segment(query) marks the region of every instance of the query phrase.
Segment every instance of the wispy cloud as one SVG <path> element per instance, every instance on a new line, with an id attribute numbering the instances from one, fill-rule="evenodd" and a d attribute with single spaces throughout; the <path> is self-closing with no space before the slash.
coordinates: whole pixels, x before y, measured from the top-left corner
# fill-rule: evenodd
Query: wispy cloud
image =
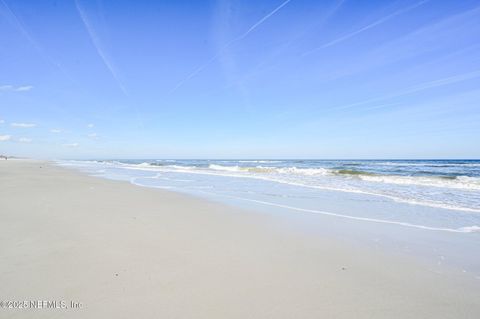
<path id="1" fill-rule="evenodd" d="M 303 56 L 311 54 L 321 49 L 329 47 L 337 44 L 347 40 L 359 34 L 382 24 L 402 14 L 406 13 L 419 7 L 430 1 L 431 0 L 424 0 L 419 2 L 405 8 L 398 10 L 375 21 L 361 28 L 346 34 L 331 41 L 326 43 L 321 46 L 308 51 L 302 54 Z"/>
<path id="2" fill-rule="evenodd" d="M 7 141 L 11 139 L 11 135 L 0 135 L 0 141 Z"/>
<path id="3" fill-rule="evenodd" d="M 4 124 L 6 122 L 2 119 L 0 119 L 0 124 Z"/>
<path id="4" fill-rule="evenodd" d="M 75 148 L 79 146 L 79 143 L 66 143 L 68 144 L 63 144 L 64 147 Z"/>
<path id="5" fill-rule="evenodd" d="M 326 23 L 335 16 L 347 0 L 337 0 L 326 10 L 322 10 L 313 23 L 309 23 L 308 26 L 299 32 L 290 39 L 286 41 L 273 51 L 263 57 L 262 61 L 253 67 L 251 71 L 245 73 L 236 80 L 226 86 L 227 87 L 241 85 L 249 79 L 267 70 L 272 69 L 283 63 L 283 60 L 278 57 L 306 35 L 310 33 L 315 28 L 323 28 Z"/>
<path id="6" fill-rule="evenodd" d="M 36 126 L 36 124 L 34 123 L 11 123 L 12 128 L 13 127 L 24 128 L 31 128 Z"/>
<path id="7" fill-rule="evenodd" d="M 0 87 L 0 91 L 20 92 L 30 91 L 32 88 L 33 90 L 33 86 L 29 85 L 22 86 L 6 85 L 1 85 Z"/>
<path id="8" fill-rule="evenodd" d="M 449 65 L 464 60 L 465 55 L 474 57 L 472 53 L 480 48 L 480 43 L 475 42 L 478 37 L 478 27 L 473 27 L 473 25 L 477 25 L 480 18 L 480 7 L 476 7 L 451 15 L 446 16 L 408 32 L 397 38 L 391 39 L 367 51 L 363 54 L 359 53 L 335 69 L 335 73 L 328 79 L 332 81 L 375 69 L 396 63 L 404 63 L 411 59 L 412 61 L 424 55 L 428 52 L 443 52 L 431 58 L 426 62 L 419 64 L 418 62 L 412 67 L 417 69 L 429 66 L 434 68 Z M 464 47 L 463 43 L 469 43 L 473 42 Z M 457 34 L 461 34 L 460 38 Z"/>
<path id="9" fill-rule="evenodd" d="M 172 89 L 170 93 L 174 92 L 184 84 L 191 79 L 201 72 L 212 63 L 218 59 L 229 47 L 245 38 L 252 32 L 272 16 L 289 3 L 292 0 L 286 0 L 277 7 L 272 11 L 253 24 L 249 29 L 239 36 L 230 41 L 226 44 L 211 58 L 205 63 L 196 68 L 195 70 L 186 77 L 177 83 L 177 85 Z"/>
<path id="10" fill-rule="evenodd" d="M 243 34 L 238 38 L 237 37 L 237 41 L 242 39 L 244 38 L 250 33 L 263 23 L 272 16 L 278 11 L 290 2 L 292 0 L 287 0 L 277 7 L 272 11 L 266 15 L 253 25 Z"/>
<path id="11" fill-rule="evenodd" d="M 120 79 L 117 69 L 111 61 L 107 54 L 103 48 L 100 39 L 94 29 L 85 11 L 80 4 L 78 0 L 75 1 L 76 8 L 83 23 L 98 54 L 106 67 L 109 71 L 119 87 L 124 94 L 124 95 L 128 96 L 126 88 Z"/>
<path id="12" fill-rule="evenodd" d="M 93 128 L 94 126 L 94 124 L 92 123 L 90 123 L 88 124 L 87 125 L 88 128 Z"/>
<path id="13" fill-rule="evenodd" d="M 34 87 L 30 85 L 26 86 L 21 86 L 16 89 L 16 91 L 22 92 L 23 91 L 29 91 Z"/>
<path id="14" fill-rule="evenodd" d="M 59 129 L 51 129 L 50 132 L 56 134 L 60 133 L 63 131 Z"/>
<path id="15" fill-rule="evenodd" d="M 0 91 L 9 91 L 14 90 L 14 87 L 11 85 L 3 85 L 1 86 L 0 87 Z"/>
<path id="16" fill-rule="evenodd" d="M 444 78 L 426 82 L 422 83 L 416 85 L 399 92 L 384 96 L 374 98 L 349 104 L 333 108 L 336 109 L 346 109 L 358 106 L 365 105 L 370 103 L 379 102 L 409 95 L 431 89 L 461 82 L 480 77 L 480 69 L 470 72 L 456 75 Z"/>
<path id="17" fill-rule="evenodd" d="M 0 15 L 3 15 L 9 23 L 15 27 L 27 40 L 34 49 L 40 54 L 42 58 L 61 70 L 63 74 L 70 78 L 70 77 L 66 72 L 64 68 L 49 55 L 45 51 L 40 45 L 28 31 L 26 27 L 13 11 L 10 8 L 4 0 L 0 0 Z"/>
<path id="18" fill-rule="evenodd" d="M 15 14 L 6 3 L 4 0 L 0 0 L 0 3 L 3 5 L 4 9 L 3 14 L 10 22 L 12 24 L 17 28 L 30 43 L 32 46 L 40 52 L 44 52 L 26 29 L 22 22 L 18 18 Z"/>
<path id="19" fill-rule="evenodd" d="M 98 134 L 96 133 L 91 133 L 87 135 L 88 137 L 92 139 L 95 139 L 99 138 Z"/>
<path id="20" fill-rule="evenodd" d="M 23 138 L 19 138 L 18 141 L 22 143 L 31 143 L 32 141 L 32 139 L 30 138 L 21 137 Z"/>

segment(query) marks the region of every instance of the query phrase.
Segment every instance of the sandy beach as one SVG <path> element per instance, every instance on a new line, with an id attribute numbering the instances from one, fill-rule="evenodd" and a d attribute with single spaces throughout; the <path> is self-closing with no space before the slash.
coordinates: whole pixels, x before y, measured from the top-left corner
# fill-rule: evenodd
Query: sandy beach
<path id="1" fill-rule="evenodd" d="M 302 318 L 477 318 L 480 314 L 480 292 L 478 284 L 448 276 L 439 276 L 420 263 L 365 247 L 349 245 L 319 233 L 303 232 L 297 227 L 290 227 L 284 217 L 243 210 L 164 190 L 140 187 L 124 182 L 95 178 L 42 161 L 24 160 L 0 161 L 0 300 L 7 301 L 64 301 L 70 306 L 72 301 L 80 307 L 65 309 L 0 309 L 0 318 Z"/>

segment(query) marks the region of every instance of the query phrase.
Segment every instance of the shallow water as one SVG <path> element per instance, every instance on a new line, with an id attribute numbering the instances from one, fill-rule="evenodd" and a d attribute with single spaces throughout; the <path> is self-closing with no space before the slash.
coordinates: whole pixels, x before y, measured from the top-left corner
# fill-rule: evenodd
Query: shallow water
<path id="1" fill-rule="evenodd" d="M 307 221 L 318 225 L 315 229 L 353 240 L 359 240 L 389 249 L 395 248 L 399 252 L 420 256 L 435 266 L 435 271 L 442 271 L 444 266 L 452 266 L 480 280 L 480 192 L 480 161 L 384 161 L 251 160 L 118 160 L 114 161 L 60 161 L 59 165 L 81 169 L 89 174 L 111 179 L 125 180 L 139 186 L 163 188 L 186 193 L 230 204 L 268 212 L 287 214 L 295 213 L 310 216 L 324 216 L 323 222 L 319 224 L 317 219 Z"/>
<path id="2" fill-rule="evenodd" d="M 202 184 L 205 176 L 239 177 L 275 182 L 293 186 L 314 189 L 334 190 L 352 193 L 360 193 L 385 197 L 400 202 L 443 208 L 480 213 L 480 161 L 476 160 L 316 160 L 119 160 L 117 161 L 86 161 L 80 165 L 95 164 L 127 169 L 148 170 L 162 173 L 157 178 L 161 186 L 170 186 L 166 183 L 168 176 L 172 178 L 171 186 L 189 188 Z M 181 185 L 174 183 L 176 175 L 180 180 L 186 174 L 190 176 L 202 175 L 202 178 L 190 178 L 191 182 Z"/>

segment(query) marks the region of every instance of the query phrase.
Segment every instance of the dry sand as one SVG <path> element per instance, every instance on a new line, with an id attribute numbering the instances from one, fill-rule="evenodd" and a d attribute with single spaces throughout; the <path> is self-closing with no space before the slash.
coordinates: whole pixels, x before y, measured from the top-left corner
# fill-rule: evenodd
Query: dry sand
<path id="1" fill-rule="evenodd" d="M 82 309 L 0 309 L 0 318 L 262 318 L 480 318 L 480 291 L 470 283 L 441 276 L 414 262 L 393 257 L 380 252 L 347 245 L 322 236 L 303 233 L 296 228 L 286 226 L 281 216 L 245 211 L 180 194 L 87 176 L 40 161 L 10 160 L 0 162 L 0 300 L 52 300 L 82 303 Z"/>

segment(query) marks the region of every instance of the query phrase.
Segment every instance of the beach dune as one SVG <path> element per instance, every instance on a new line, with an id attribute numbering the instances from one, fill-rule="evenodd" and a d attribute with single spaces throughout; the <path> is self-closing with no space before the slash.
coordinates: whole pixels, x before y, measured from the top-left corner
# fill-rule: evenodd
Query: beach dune
<path id="1" fill-rule="evenodd" d="M 286 318 L 480 318 L 480 293 L 474 284 L 442 277 L 419 264 L 364 247 L 353 247 L 322 235 L 303 232 L 297 227 L 289 227 L 284 217 L 243 210 L 181 194 L 88 176 L 43 161 L 23 160 L 0 161 L 0 300 L 6 301 L 61 301 L 67 304 L 67 309 L 0 309 L 0 318 Z"/>

